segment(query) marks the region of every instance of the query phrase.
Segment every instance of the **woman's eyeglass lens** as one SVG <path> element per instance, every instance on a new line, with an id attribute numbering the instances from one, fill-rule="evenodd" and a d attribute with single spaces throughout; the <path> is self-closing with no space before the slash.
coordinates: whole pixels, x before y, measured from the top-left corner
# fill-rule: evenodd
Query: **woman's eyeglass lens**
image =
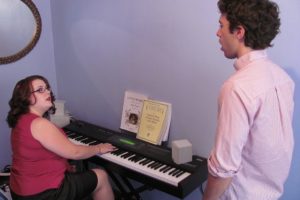
<path id="1" fill-rule="evenodd" d="M 51 91 L 51 89 L 47 87 L 48 88 L 41 87 L 36 90 L 31 92 L 33 93 L 37 92 L 40 93 L 44 93 L 46 90 Z"/>

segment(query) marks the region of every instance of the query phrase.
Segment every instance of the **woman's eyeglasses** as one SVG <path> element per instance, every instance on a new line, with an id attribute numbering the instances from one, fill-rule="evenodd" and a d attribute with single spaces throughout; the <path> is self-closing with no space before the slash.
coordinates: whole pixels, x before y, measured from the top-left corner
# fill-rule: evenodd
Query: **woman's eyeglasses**
<path id="1" fill-rule="evenodd" d="M 32 91 L 32 93 L 38 92 L 39 93 L 45 93 L 47 89 L 50 93 L 51 92 L 51 88 L 47 87 L 41 87 L 36 90 Z"/>

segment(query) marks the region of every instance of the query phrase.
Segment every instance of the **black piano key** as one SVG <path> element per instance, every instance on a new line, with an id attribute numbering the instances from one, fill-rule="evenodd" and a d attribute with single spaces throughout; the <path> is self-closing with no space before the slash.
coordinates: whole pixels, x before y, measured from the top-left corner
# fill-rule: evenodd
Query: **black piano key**
<path id="1" fill-rule="evenodd" d="M 95 141 L 88 144 L 90 145 L 94 145 L 101 144 L 101 142 L 99 141 Z"/>
<path id="2" fill-rule="evenodd" d="M 83 137 L 75 140 L 79 141 L 80 141 L 80 142 L 85 144 L 85 142 L 84 141 L 88 139 L 87 137 Z"/>
<path id="3" fill-rule="evenodd" d="M 158 171 L 162 171 L 161 172 L 167 168 L 168 166 L 167 165 L 163 167 Z"/>
<path id="4" fill-rule="evenodd" d="M 147 166 L 147 167 L 151 168 L 158 162 L 154 161 L 152 163 Z"/>
<path id="5" fill-rule="evenodd" d="M 127 158 L 133 155 L 135 153 L 129 152 L 126 153 L 121 156 L 121 157 L 126 159 Z"/>
<path id="6" fill-rule="evenodd" d="M 178 169 L 174 168 L 173 170 L 169 171 L 168 175 L 169 174 L 170 175 L 176 171 Z"/>
<path id="7" fill-rule="evenodd" d="M 82 142 L 83 141 L 88 138 L 84 136 L 80 137 L 75 138 L 75 140 Z"/>
<path id="8" fill-rule="evenodd" d="M 175 175 L 181 171 L 180 169 L 174 169 L 176 170 L 172 170 L 174 171 L 170 173 L 170 175 L 175 176 L 177 176 Z"/>
<path id="9" fill-rule="evenodd" d="M 150 163 L 151 162 L 153 161 L 151 159 L 147 159 L 142 163 L 140 164 L 145 165 L 146 165 Z"/>
<path id="10" fill-rule="evenodd" d="M 146 160 L 148 159 L 144 157 L 140 160 L 136 162 L 138 163 L 136 164 L 140 164 L 141 166 L 141 162 L 142 163 Z"/>
<path id="11" fill-rule="evenodd" d="M 101 144 L 100 143 L 100 142 L 94 139 L 84 136 L 78 134 L 70 131 L 67 131 L 66 133 L 69 139 L 70 138 L 80 142 L 84 144 L 93 145 Z"/>
<path id="12" fill-rule="evenodd" d="M 168 171 L 172 169 L 172 168 L 173 167 L 169 166 L 164 170 L 163 169 L 163 173 L 167 173 Z"/>
<path id="13" fill-rule="evenodd" d="M 74 139 L 78 141 L 79 141 L 85 137 L 81 135 L 77 135 L 79 136 L 72 138 Z"/>
<path id="14" fill-rule="evenodd" d="M 130 155 L 130 154 L 127 150 L 125 153 L 120 156 L 120 157 L 124 158 L 126 156 Z"/>
<path id="15" fill-rule="evenodd" d="M 153 164 L 154 161 L 152 159 L 148 159 L 150 160 L 146 163 L 146 167 L 147 166 L 151 164 Z"/>
<path id="16" fill-rule="evenodd" d="M 140 158 L 135 158 L 137 159 L 133 160 L 133 162 L 137 162 L 136 163 L 144 159 L 144 157 L 140 156 L 138 157 Z"/>
<path id="17" fill-rule="evenodd" d="M 164 165 L 161 163 L 159 163 L 152 168 L 155 170 L 157 170 L 162 166 Z"/>
<path id="18" fill-rule="evenodd" d="M 157 170 L 165 164 L 160 163 L 161 164 L 159 164 L 153 168 L 156 170 Z"/>
<path id="19" fill-rule="evenodd" d="M 180 173 L 175 176 L 177 177 L 179 177 L 186 172 L 182 171 Z"/>
<path id="20" fill-rule="evenodd" d="M 85 142 L 83 143 L 90 145 L 92 143 L 98 141 L 90 138 L 88 138 L 83 141 L 81 142 Z"/>
<path id="21" fill-rule="evenodd" d="M 154 161 L 152 163 L 147 166 L 147 167 L 152 168 L 152 166 L 156 164 L 158 162 Z"/>
<path id="22" fill-rule="evenodd" d="M 181 170 L 177 169 L 173 169 L 175 170 L 172 170 L 172 172 L 168 173 L 172 176 L 174 176 Z"/>
<path id="23" fill-rule="evenodd" d="M 140 156 L 138 156 L 132 161 L 137 162 L 141 160 L 144 159 L 144 156 L 138 155 Z"/>
<path id="24" fill-rule="evenodd" d="M 160 162 L 155 162 L 150 168 L 154 169 L 156 166 L 160 165 Z"/>
<path id="25" fill-rule="evenodd" d="M 155 161 L 149 159 L 148 163 L 147 161 L 146 164 L 143 165 L 146 167 L 147 167 Z"/>
<path id="26" fill-rule="evenodd" d="M 126 159 L 128 159 L 135 155 L 133 152 L 129 152 L 128 155 L 127 157 L 126 155 Z"/>
<path id="27" fill-rule="evenodd" d="M 93 142 L 96 142 L 96 140 L 89 138 L 88 138 L 84 140 L 84 143 L 89 144 Z"/>
<path id="28" fill-rule="evenodd" d="M 136 162 L 142 159 L 143 159 L 143 157 L 139 155 L 136 154 L 136 155 L 128 159 L 129 161 Z"/>
<path id="29" fill-rule="evenodd" d="M 148 164 L 145 165 L 145 167 L 149 168 L 149 166 L 150 166 L 156 161 L 151 160 Z"/>
<path id="30" fill-rule="evenodd" d="M 129 161 L 131 161 L 131 157 L 132 158 L 136 156 L 133 152 L 132 155 L 128 156 L 126 159 Z"/>
<path id="31" fill-rule="evenodd" d="M 165 165 L 161 163 L 158 165 L 157 165 L 154 167 L 152 168 L 158 172 L 160 172 L 160 169 L 164 167 Z"/>
<path id="32" fill-rule="evenodd" d="M 122 153 L 121 149 L 119 149 L 110 153 L 112 153 L 112 154 L 117 156 L 121 154 Z"/>
<path id="33" fill-rule="evenodd" d="M 146 158 L 142 159 L 142 160 L 138 162 L 138 164 L 143 165 L 143 163 L 148 159 Z"/>
<path id="34" fill-rule="evenodd" d="M 68 137 L 72 139 L 74 139 L 80 136 L 81 135 L 79 135 L 75 133 L 74 134 L 70 134 Z"/>
<path id="35" fill-rule="evenodd" d="M 117 156 L 119 156 L 125 153 L 127 151 L 121 150 L 123 149 L 118 149 L 118 150 L 111 152 L 113 154 Z"/>
<path id="36" fill-rule="evenodd" d="M 138 155 L 134 154 L 136 155 L 129 157 L 131 158 L 128 158 L 129 161 L 133 161 Z"/>
<path id="37" fill-rule="evenodd" d="M 182 172 L 182 170 L 178 169 L 177 171 L 173 173 L 173 176 L 177 177 L 178 174 Z"/>

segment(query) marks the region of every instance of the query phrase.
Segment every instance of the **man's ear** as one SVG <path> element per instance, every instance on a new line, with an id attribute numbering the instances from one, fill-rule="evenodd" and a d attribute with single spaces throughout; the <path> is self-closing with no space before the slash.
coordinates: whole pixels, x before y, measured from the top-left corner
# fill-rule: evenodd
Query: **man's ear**
<path id="1" fill-rule="evenodd" d="M 237 38 L 237 39 L 242 40 L 243 40 L 245 35 L 245 31 L 244 27 L 240 25 L 241 26 L 238 26 L 235 30 L 235 34 Z"/>

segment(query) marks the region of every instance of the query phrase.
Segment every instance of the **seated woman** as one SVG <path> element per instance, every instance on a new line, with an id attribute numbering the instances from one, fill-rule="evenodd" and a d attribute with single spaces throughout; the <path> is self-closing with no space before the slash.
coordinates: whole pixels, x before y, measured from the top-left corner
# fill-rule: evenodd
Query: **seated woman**
<path id="1" fill-rule="evenodd" d="M 22 200 L 46 199 L 65 200 L 81 200 L 92 194 L 94 199 L 112 200 L 114 197 L 106 172 L 100 169 L 93 169 L 82 172 L 72 172 L 67 159 L 77 160 L 88 158 L 97 154 L 103 154 L 115 150 L 115 147 L 108 143 L 91 146 L 76 145 L 70 142 L 63 130 L 56 126 L 47 119 L 48 114 L 55 111 L 54 101 L 55 99 L 48 82 L 44 77 L 38 75 L 34 75 L 19 81 L 16 85 L 13 92 L 11 100 L 9 101 L 10 109 L 8 113 L 7 120 L 9 127 L 12 128 L 11 137 L 12 153 L 12 164 L 10 180 L 10 188 L 13 199 Z"/>

